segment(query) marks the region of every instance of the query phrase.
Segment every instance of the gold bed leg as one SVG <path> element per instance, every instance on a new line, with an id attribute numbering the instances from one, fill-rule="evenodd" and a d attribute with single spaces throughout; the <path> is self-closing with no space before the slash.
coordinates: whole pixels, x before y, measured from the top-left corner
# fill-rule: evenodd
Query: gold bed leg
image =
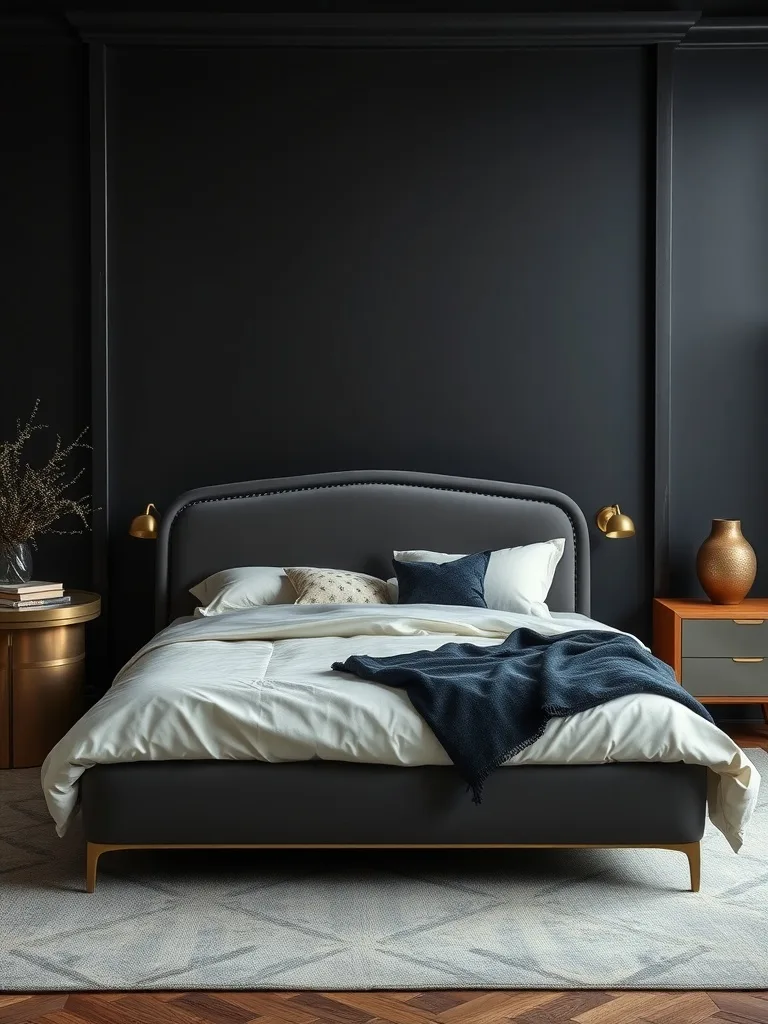
<path id="1" fill-rule="evenodd" d="M 690 875 L 690 888 L 692 892 L 700 892 L 701 864 L 701 850 L 699 842 L 682 844 L 553 844 L 398 844 L 186 844 L 101 844 L 88 842 L 86 846 L 86 892 L 91 893 L 95 892 L 98 858 L 105 852 L 124 850 L 173 849 L 352 849 L 466 849 L 602 849 L 647 848 L 672 850 L 684 853 L 688 860 Z"/>
<path id="2" fill-rule="evenodd" d="M 105 848 L 104 845 L 88 842 L 86 849 L 86 892 L 91 893 L 95 892 L 98 859 Z"/>
<path id="3" fill-rule="evenodd" d="M 681 847 L 688 859 L 690 874 L 691 892 L 700 892 L 701 868 L 701 849 L 699 841 L 694 843 L 686 844 Z"/>

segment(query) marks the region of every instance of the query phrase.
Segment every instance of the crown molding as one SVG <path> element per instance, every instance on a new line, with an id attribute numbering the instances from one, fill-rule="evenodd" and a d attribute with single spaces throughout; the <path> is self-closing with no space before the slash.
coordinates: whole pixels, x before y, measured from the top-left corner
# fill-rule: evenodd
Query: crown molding
<path id="1" fill-rule="evenodd" d="M 239 14 L 135 12 L 72 12 L 66 18 L 84 41 L 148 46 L 209 47 L 241 46 L 499 49 L 522 47 L 605 46 L 678 43 L 699 19 L 699 12 L 519 15 L 487 14 L 320 14 Z"/>
<path id="2" fill-rule="evenodd" d="M 60 15 L 0 15 L 0 48 L 5 48 L 18 46 L 56 44 L 56 45 L 78 43 L 78 38 L 67 19 Z"/>
<path id="3" fill-rule="evenodd" d="M 690 30 L 680 44 L 681 48 L 690 49 L 722 48 L 729 49 L 755 48 L 768 46 L 768 18 L 701 18 Z"/>

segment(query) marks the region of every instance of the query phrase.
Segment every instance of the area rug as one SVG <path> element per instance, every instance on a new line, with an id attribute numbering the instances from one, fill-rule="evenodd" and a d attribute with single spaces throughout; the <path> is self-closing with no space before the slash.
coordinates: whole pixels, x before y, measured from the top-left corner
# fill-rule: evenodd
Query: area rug
<path id="1" fill-rule="evenodd" d="M 77 829 L 57 840 L 40 794 L 38 771 L 0 771 L 0 991 L 70 991 L 112 989 L 391 989 L 464 988 L 583 989 L 768 988 L 768 783 L 764 785 L 746 845 L 737 857 L 720 834 L 708 826 L 702 852 L 702 892 L 689 893 L 687 863 L 683 854 L 664 851 L 243 851 L 116 853 L 102 857 L 96 893 L 83 892 L 83 843 Z M 768 754 L 750 749 L 750 756 L 768 781 Z"/>

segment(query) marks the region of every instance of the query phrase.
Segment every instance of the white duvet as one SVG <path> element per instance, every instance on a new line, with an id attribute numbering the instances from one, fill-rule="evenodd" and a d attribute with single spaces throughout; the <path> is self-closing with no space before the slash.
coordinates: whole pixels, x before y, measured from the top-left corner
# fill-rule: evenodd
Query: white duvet
<path id="1" fill-rule="evenodd" d="M 483 646 L 497 643 L 517 627 L 529 626 L 546 635 L 586 628 L 610 630 L 608 626 L 579 615 L 559 615 L 550 619 L 475 608 L 422 605 L 308 606 L 278 605 L 174 623 L 157 635 L 123 668 L 110 689 L 53 748 L 41 769 L 44 794 L 59 835 L 63 835 L 77 807 L 78 781 L 84 771 L 95 764 L 170 759 L 252 759 L 276 762 L 317 758 L 410 766 L 450 764 L 447 754 L 403 692 L 332 671 L 331 663 L 359 653 L 377 657 L 434 648 L 461 637 Z M 621 698 L 567 718 L 551 720 L 542 736 L 507 764 L 580 764 L 619 761 L 682 761 L 709 767 L 709 816 L 737 852 L 757 797 L 760 776 L 742 750 L 721 730 L 671 699 L 640 695 Z"/>

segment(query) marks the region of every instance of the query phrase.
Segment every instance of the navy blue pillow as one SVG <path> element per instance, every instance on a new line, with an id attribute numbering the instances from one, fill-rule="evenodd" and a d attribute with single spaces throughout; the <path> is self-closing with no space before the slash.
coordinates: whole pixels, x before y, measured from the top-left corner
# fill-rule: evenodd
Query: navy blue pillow
<path id="1" fill-rule="evenodd" d="M 398 604 L 424 603 L 428 604 L 469 606 L 487 608 L 483 587 L 491 551 L 485 551 L 468 555 L 456 560 L 440 564 L 432 562 L 406 562 L 392 559 L 398 582 Z"/>

